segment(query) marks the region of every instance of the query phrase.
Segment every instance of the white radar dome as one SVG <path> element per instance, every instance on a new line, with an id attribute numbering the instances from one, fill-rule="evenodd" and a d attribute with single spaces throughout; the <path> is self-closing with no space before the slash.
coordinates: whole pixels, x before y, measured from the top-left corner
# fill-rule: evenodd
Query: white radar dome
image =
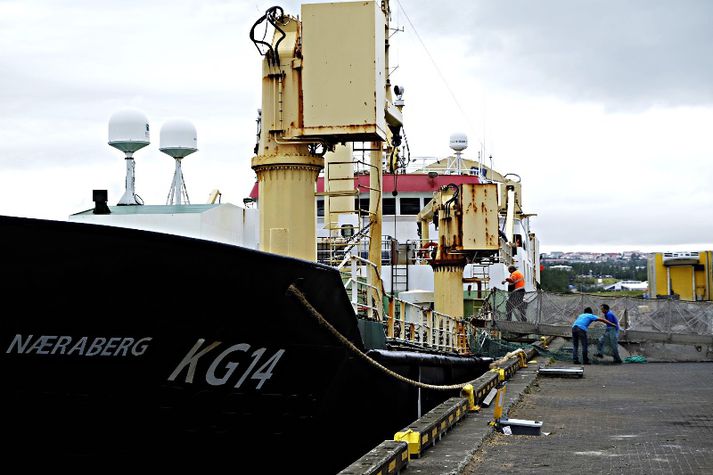
<path id="1" fill-rule="evenodd" d="M 159 150 L 174 158 L 181 159 L 194 152 L 197 151 L 197 135 L 195 126 L 189 121 L 185 119 L 172 119 L 164 123 L 160 131 L 160 145 Z"/>
<path id="2" fill-rule="evenodd" d="M 108 144 L 124 152 L 132 153 L 150 144 L 149 126 L 147 116 L 141 111 L 134 109 L 125 109 L 117 112 L 112 115 L 109 121 L 108 132 Z"/>
<path id="3" fill-rule="evenodd" d="M 458 152 L 465 150 L 468 146 L 467 134 L 461 133 L 455 133 L 450 136 L 450 148 Z"/>

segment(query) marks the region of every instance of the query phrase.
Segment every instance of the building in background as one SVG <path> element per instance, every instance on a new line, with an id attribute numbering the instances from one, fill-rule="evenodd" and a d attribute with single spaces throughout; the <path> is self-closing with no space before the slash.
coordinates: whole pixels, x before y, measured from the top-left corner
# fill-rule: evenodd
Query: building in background
<path id="1" fill-rule="evenodd" d="M 648 279 L 651 298 L 676 298 L 689 301 L 711 301 L 713 289 L 713 251 L 702 251 L 698 252 L 673 252 L 655 253 L 648 258 Z"/>
<path id="2" fill-rule="evenodd" d="M 648 282 L 644 282 L 631 280 L 622 280 L 609 285 L 603 287 L 603 290 L 608 291 L 647 291 L 648 287 Z"/>

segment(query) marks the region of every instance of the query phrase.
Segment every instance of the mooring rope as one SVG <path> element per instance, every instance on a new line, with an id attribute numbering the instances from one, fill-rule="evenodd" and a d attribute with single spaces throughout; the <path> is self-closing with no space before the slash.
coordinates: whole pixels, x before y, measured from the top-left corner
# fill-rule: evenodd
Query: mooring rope
<path id="1" fill-rule="evenodd" d="M 440 390 L 452 390 L 461 389 L 472 381 L 459 384 L 447 385 L 434 385 L 425 383 L 407 378 L 387 368 L 372 358 L 367 355 L 358 348 L 327 321 L 310 303 L 302 292 L 292 284 L 288 287 L 287 292 L 295 297 L 321 325 L 325 328 L 356 355 L 369 364 L 375 367 L 390 376 L 395 378 L 400 381 L 423 389 Z"/>

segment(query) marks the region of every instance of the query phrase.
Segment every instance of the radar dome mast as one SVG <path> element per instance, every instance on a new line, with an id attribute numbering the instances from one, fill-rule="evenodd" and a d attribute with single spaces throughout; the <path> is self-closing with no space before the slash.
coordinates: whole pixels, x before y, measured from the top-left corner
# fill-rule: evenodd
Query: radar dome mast
<path id="1" fill-rule="evenodd" d="M 449 159 L 446 173 L 455 174 L 462 174 L 463 172 L 462 152 L 468 147 L 467 135 L 463 133 L 455 133 L 450 136 L 450 147 L 455 153 L 455 158 Z"/>
<path id="2" fill-rule="evenodd" d="M 142 205 L 143 201 L 135 192 L 135 165 L 133 157 L 133 153 L 150 144 L 150 139 L 148 119 L 143 112 L 133 109 L 124 109 L 113 114 L 109 120 L 108 133 L 109 137 L 108 144 L 113 147 L 125 153 L 126 169 L 125 192 L 117 205 Z"/>
<path id="3" fill-rule="evenodd" d="M 187 156 L 197 151 L 197 134 L 194 125 L 189 121 L 185 119 L 173 119 L 166 122 L 162 127 L 160 133 L 160 145 L 159 150 L 175 159 L 175 170 L 173 179 L 167 199 L 167 205 L 173 205 L 190 204 L 190 202 L 182 172 L 181 164 L 181 160 Z"/>

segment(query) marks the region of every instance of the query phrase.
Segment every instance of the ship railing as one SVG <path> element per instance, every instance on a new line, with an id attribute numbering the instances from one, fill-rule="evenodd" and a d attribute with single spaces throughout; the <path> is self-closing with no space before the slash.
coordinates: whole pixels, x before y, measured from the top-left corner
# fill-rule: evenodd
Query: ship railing
<path id="1" fill-rule="evenodd" d="M 365 247 L 363 243 L 359 241 L 354 241 L 346 239 L 340 236 L 332 237 L 321 237 L 317 239 L 317 262 L 332 266 L 336 266 L 340 264 L 346 256 L 353 252 L 363 254 Z"/>
<path id="2" fill-rule="evenodd" d="M 423 306 L 402 300 L 394 297 L 386 326 L 387 339 L 393 342 L 401 343 L 444 352 L 455 352 L 464 354 L 469 352 L 467 343 L 466 326 L 462 320 L 436 311 L 427 306 Z"/>
<path id="3" fill-rule="evenodd" d="M 346 239 L 339 236 L 333 237 L 319 237 L 317 240 L 317 262 L 336 267 L 340 266 L 344 260 L 349 260 L 349 255 L 357 255 L 366 259 L 369 255 L 369 237 L 357 236 L 351 239 Z M 392 261 L 393 255 L 393 251 L 391 243 L 391 238 L 387 236 L 382 236 L 381 265 L 389 265 Z M 365 234 L 368 230 L 368 226 L 364 228 L 364 232 L 360 229 L 360 233 Z"/>
<path id="4" fill-rule="evenodd" d="M 487 167 L 479 165 L 469 168 L 462 168 L 458 170 L 454 167 L 455 157 L 443 160 L 436 157 L 414 157 L 412 156 L 406 169 L 406 173 L 421 173 L 436 172 L 440 175 L 452 175 L 456 174 L 484 176 L 488 173 Z"/>
<path id="5" fill-rule="evenodd" d="M 384 295 L 383 284 L 379 275 L 377 266 L 372 262 L 367 259 L 353 254 L 347 253 L 337 267 L 344 280 L 344 285 L 350 297 L 351 302 L 355 312 L 359 316 L 374 320 L 381 320 L 383 312 L 383 306 L 381 301 L 375 301 L 370 295 Z M 378 282 L 372 282 L 372 275 L 376 275 Z M 374 271 L 370 273 L 370 269 Z"/>
<path id="6" fill-rule="evenodd" d="M 462 320 L 436 311 L 427 306 L 422 306 L 394 297 L 390 299 L 389 316 L 383 319 L 383 306 L 371 296 L 384 294 L 383 283 L 377 272 L 375 264 L 367 259 L 356 254 L 347 253 L 336 267 L 343 277 L 344 284 L 356 314 L 360 317 L 384 322 L 386 335 L 390 341 L 437 351 L 451 353 L 455 352 L 463 354 L 468 353 L 466 326 Z M 372 281 L 373 275 L 377 275 L 377 282 Z"/>

